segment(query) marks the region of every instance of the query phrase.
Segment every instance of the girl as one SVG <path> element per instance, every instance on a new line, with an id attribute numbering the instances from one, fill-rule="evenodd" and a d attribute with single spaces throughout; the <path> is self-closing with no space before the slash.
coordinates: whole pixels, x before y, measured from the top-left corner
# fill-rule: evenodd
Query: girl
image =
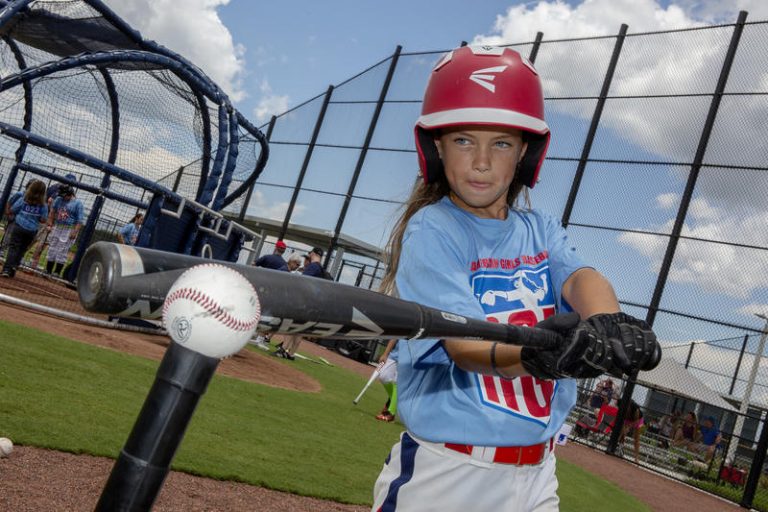
<path id="1" fill-rule="evenodd" d="M 132 219 L 117 233 L 118 242 L 128 245 L 135 246 L 138 239 L 138 235 L 143 221 L 143 213 L 136 213 Z"/>
<path id="2" fill-rule="evenodd" d="M 534 67 L 511 48 L 463 47 L 446 54 L 432 71 L 415 131 L 422 176 L 390 238 L 384 290 L 401 298 L 474 318 L 532 326 L 551 316 L 538 326 L 563 334 L 563 345 L 551 350 L 536 350 L 479 340 L 400 340 L 393 352 L 398 362 L 398 413 L 407 430 L 392 450 L 374 488 L 374 510 L 483 510 L 558 510 L 553 440 L 577 398 L 575 380 L 561 377 L 594 377 L 607 370 L 615 374 L 655 367 L 661 352 L 649 325 L 620 312 L 616 297 L 608 280 L 580 260 L 559 223 L 538 211 L 513 206 L 520 195 L 527 201 L 526 188 L 533 187 L 549 141 L 540 82 Z M 571 308 L 578 314 L 556 315 Z"/>
<path id="3" fill-rule="evenodd" d="M 14 216 L 15 226 L 10 238 L 8 256 L 3 267 L 2 276 L 11 278 L 15 276 L 16 269 L 20 263 L 23 256 L 35 238 L 41 223 L 45 223 L 48 215 L 48 210 L 45 197 L 46 187 L 41 180 L 32 180 L 28 186 L 23 197 L 19 198 L 11 205 L 10 210 Z"/>
<path id="4" fill-rule="evenodd" d="M 75 190 L 71 185 L 65 184 L 60 187 L 58 196 L 53 202 L 49 216 L 48 227 L 51 231 L 48 238 L 50 243 L 47 256 L 46 273 L 58 275 L 67 263 L 70 249 L 76 240 L 84 219 L 84 210 L 83 203 L 75 197 Z"/>

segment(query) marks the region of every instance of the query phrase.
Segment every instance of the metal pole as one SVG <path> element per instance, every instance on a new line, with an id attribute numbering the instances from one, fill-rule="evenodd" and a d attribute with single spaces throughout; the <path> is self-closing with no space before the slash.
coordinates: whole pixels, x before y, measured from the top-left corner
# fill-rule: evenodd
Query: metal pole
<path id="1" fill-rule="evenodd" d="M 383 83 L 378 100 L 370 121 L 363 145 L 350 182 L 344 200 L 331 241 L 328 247 L 324 262 L 322 267 L 327 269 L 333 252 L 336 248 L 341 231 L 360 175 L 377 125 L 380 114 L 383 108 L 390 85 L 398 62 L 402 47 L 398 45 L 392 57 L 388 71 Z"/>
<path id="2" fill-rule="evenodd" d="M 752 391 L 763 354 L 768 333 L 768 317 L 757 312 L 755 315 L 766 321 L 762 333 L 754 358 L 750 374 L 740 406 L 739 413 L 737 417 L 732 436 L 740 439 L 742 431 L 745 417 L 749 407 Z M 739 443 L 737 438 L 736 442 L 730 442 L 726 459 L 733 460 Z"/>
<path id="3" fill-rule="evenodd" d="M 743 358 L 749 338 L 750 334 L 745 334 L 742 345 L 734 372 L 734 373 L 728 394 L 732 396 L 734 391 L 735 385 L 737 380 Z"/>
<path id="4" fill-rule="evenodd" d="M 313 132 L 306 151 L 304 160 L 297 179 L 289 205 L 288 209 L 285 215 L 278 239 L 285 238 L 293 211 L 305 177 L 315 146 L 334 88 L 331 84 L 325 94 L 314 128 Z"/>
<path id="5" fill-rule="evenodd" d="M 768 449 L 768 416 L 764 419 L 760 418 L 763 422 L 761 435 L 758 442 L 753 461 L 745 486 L 745 488 L 740 505 L 745 508 L 752 508 L 754 496 L 759 482 L 766 456 L 766 452 Z"/>
<path id="6" fill-rule="evenodd" d="M 561 222 L 564 227 L 568 226 L 574 205 L 587 164 L 591 150 L 599 125 L 601 117 L 609 92 L 611 84 L 628 28 L 627 24 L 622 24 L 620 28 L 602 85 L 598 101 L 597 101 L 589 129 L 587 133 L 582 151 L 562 217 Z"/>
<path id="7" fill-rule="evenodd" d="M 702 131 L 677 214 L 661 266 L 659 272 L 658 277 L 649 306 L 649 310 L 646 320 L 649 324 L 653 325 L 662 297 L 685 221 L 693 196 L 708 144 L 715 122 L 719 108 L 747 17 L 747 11 L 740 11 L 725 57 Z"/>

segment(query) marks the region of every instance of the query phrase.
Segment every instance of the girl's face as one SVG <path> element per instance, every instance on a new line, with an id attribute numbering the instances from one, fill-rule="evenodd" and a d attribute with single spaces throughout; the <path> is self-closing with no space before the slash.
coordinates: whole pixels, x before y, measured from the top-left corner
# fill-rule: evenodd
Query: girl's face
<path id="1" fill-rule="evenodd" d="M 451 189 L 450 197 L 457 206 L 481 218 L 492 218 L 505 219 L 507 215 L 507 199 L 508 191 L 516 172 L 517 165 L 524 155 L 528 145 L 522 141 L 522 132 L 516 129 L 497 127 L 469 126 L 459 126 L 444 131 L 436 141 L 437 150 L 444 165 L 446 177 Z"/>

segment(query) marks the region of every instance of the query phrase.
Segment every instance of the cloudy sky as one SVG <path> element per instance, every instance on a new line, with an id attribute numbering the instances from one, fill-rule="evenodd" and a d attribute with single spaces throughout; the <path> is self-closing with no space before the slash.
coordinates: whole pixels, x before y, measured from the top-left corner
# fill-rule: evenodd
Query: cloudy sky
<path id="1" fill-rule="evenodd" d="M 615 34 L 622 22 L 628 24 L 632 33 L 734 21 L 739 10 L 749 11 L 751 20 L 768 18 L 768 2 L 761 0 L 679 0 L 675 2 L 648 0 L 606 0 L 517 2 L 496 0 L 473 2 L 466 0 L 444 0 L 438 3 L 424 1 L 394 0 L 383 2 L 352 0 L 295 0 L 291 2 L 248 0 L 106 0 L 107 4 L 148 37 L 182 54 L 203 69 L 227 92 L 239 110 L 259 123 L 320 93 L 331 84 L 337 84 L 393 53 L 398 43 L 407 51 L 449 49 L 462 41 L 517 42 L 532 40 L 536 31 L 543 31 L 548 39 Z"/>

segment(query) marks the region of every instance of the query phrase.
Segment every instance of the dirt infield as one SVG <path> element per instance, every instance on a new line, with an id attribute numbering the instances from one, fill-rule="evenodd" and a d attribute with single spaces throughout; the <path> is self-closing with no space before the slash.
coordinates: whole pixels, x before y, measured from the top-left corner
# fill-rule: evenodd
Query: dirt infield
<path id="1" fill-rule="evenodd" d="M 0 510 L 28 511 L 59 510 L 77 511 L 93 509 L 114 461 L 86 455 L 76 455 L 29 447 L 17 447 L 11 457 L 0 460 Z M 219 511 L 250 510 L 273 511 L 362 511 L 368 509 L 273 491 L 244 484 L 218 481 L 172 472 L 163 487 L 154 510 L 186 512 L 192 510 Z M 624 460 L 609 456 L 586 447 L 571 443 L 564 447 L 558 447 L 558 457 L 616 484 L 648 505 L 655 511 L 693 510 L 697 512 L 721 512 L 743 510 L 738 506 L 688 486 L 642 469 Z M 38 313 L 0 303 L 0 319 L 36 328 L 71 339 L 158 360 L 163 356 L 168 342 L 164 337 L 93 327 L 48 316 L 43 323 Z M 321 392 L 321 387 L 318 382 L 299 371 L 246 350 L 223 361 L 217 370 L 223 374 L 267 385 L 308 392 Z M 370 375 L 372 368 L 312 343 L 304 342 L 299 352 L 311 357 L 323 357 L 336 366 L 344 367 L 365 377 Z M 612 510 L 611 504 L 596 504 L 595 512 Z"/>

